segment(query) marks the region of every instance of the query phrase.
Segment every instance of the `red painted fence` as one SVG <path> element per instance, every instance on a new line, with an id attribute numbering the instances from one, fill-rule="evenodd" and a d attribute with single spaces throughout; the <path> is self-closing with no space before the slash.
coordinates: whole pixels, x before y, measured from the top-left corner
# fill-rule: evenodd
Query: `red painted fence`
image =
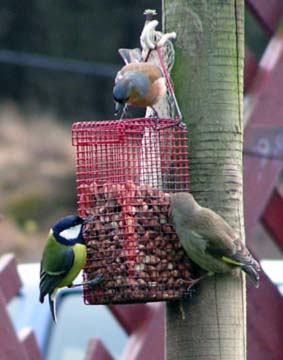
<path id="1" fill-rule="evenodd" d="M 11 253 L 0 257 L 0 360 L 38 360 L 42 359 L 41 355 L 39 350 L 33 333 L 31 329 L 23 329 L 20 334 L 16 334 L 12 323 L 7 312 L 6 305 L 18 292 L 21 286 L 21 282 L 18 276 L 16 267 L 15 258 Z"/>

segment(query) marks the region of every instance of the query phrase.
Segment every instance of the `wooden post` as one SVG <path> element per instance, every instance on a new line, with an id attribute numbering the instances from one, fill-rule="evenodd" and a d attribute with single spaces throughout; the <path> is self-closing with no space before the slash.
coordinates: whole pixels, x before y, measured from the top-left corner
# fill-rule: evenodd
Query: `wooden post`
<path id="1" fill-rule="evenodd" d="M 242 162 L 243 122 L 242 109 L 243 87 L 244 27 L 244 0 L 163 0 L 163 31 L 177 31 L 177 40 L 175 44 L 176 58 L 172 75 L 178 100 L 188 129 L 189 145 L 189 159 L 191 190 L 200 204 L 212 208 L 225 218 L 244 241 L 244 230 L 242 196 Z M 183 302 L 186 319 L 182 320 L 178 303 L 168 303 L 166 307 L 166 352 L 167 360 L 183 359 L 216 360 L 246 360 L 246 293 L 244 275 L 236 276 L 229 275 L 212 277 L 201 283 L 191 301 Z"/>

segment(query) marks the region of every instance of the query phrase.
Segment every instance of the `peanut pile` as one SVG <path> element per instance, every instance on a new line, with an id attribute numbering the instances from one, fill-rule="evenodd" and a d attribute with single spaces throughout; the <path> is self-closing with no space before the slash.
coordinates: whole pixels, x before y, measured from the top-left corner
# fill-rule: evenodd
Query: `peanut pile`
<path id="1" fill-rule="evenodd" d="M 182 248 L 168 214 L 169 209 L 170 195 L 147 185 L 138 186 L 130 182 L 122 184 L 109 184 L 97 185 L 94 181 L 91 185 L 82 184 L 78 187 L 80 216 L 89 217 L 89 220 L 84 229 L 84 236 L 87 246 L 87 263 L 85 269 L 85 281 L 94 279 L 99 273 L 103 273 L 103 282 L 94 288 L 85 287 L 84 294 L 86 303 L 93 304 L 101 304 L 131 302 L 158 301 L 179 298 L 185 296 L 190 282 L 189 261 Z"/>

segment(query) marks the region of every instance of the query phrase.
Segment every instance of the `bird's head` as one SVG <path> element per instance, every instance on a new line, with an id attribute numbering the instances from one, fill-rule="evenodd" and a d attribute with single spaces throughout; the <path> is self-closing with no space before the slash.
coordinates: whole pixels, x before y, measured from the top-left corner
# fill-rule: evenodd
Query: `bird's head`
<path id="1" fill-rule="evenodd" d="M 115 110 L 115 115 L 121 107 L 126 103 L 130 104 L 134 102 L 138 99 L 142 99 L 145 95 L 149 87 L 150 83 L 149 78 L 145 72 L 131 70 L 119 75 L 119 73 L 116 78 L 116 82 L 113 89 L 113 97 L 116 103 Z"/>
<path id="2" fill-rule="evenodd" d="M 83 225 L 85 221 L 85 220 L 78 216 L 74 215 L 70 215 L 61 219 L 52 227 L 52 231 L 54 236 L 59 243 L 66 245 L 73 245 L 77 243 L 85 244 L 83 237 Z"/>
<path id="3" fill-rule="evenodd" d="M 191 194 L 187 192 L 179 192 L 171 195 L 171 197 L 170 201 L 171 207 L 175 209 L 175 211 L 182 213 L 180 214 L 185 214 L 189 217 L 194 215 L 202 208 L 195 200 L 192 194 Z"/>

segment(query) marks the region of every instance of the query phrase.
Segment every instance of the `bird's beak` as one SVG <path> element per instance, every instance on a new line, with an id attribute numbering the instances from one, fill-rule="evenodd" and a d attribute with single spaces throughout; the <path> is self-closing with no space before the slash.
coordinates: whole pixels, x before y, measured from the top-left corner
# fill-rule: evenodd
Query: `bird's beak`
<path id="1" fill-rule="evenodd" d="M 93 216 L 91 215 L 83 219 L 83 225 L 87 224 L 87 223 L 93 219 Z"/>
<path id="2" fill-rule="evenodd" d="M 120 112 L 123 107 L 123 104 L 115 101 L 115 110 L 114 115 L 117 116 L 119 112 Z"/>

